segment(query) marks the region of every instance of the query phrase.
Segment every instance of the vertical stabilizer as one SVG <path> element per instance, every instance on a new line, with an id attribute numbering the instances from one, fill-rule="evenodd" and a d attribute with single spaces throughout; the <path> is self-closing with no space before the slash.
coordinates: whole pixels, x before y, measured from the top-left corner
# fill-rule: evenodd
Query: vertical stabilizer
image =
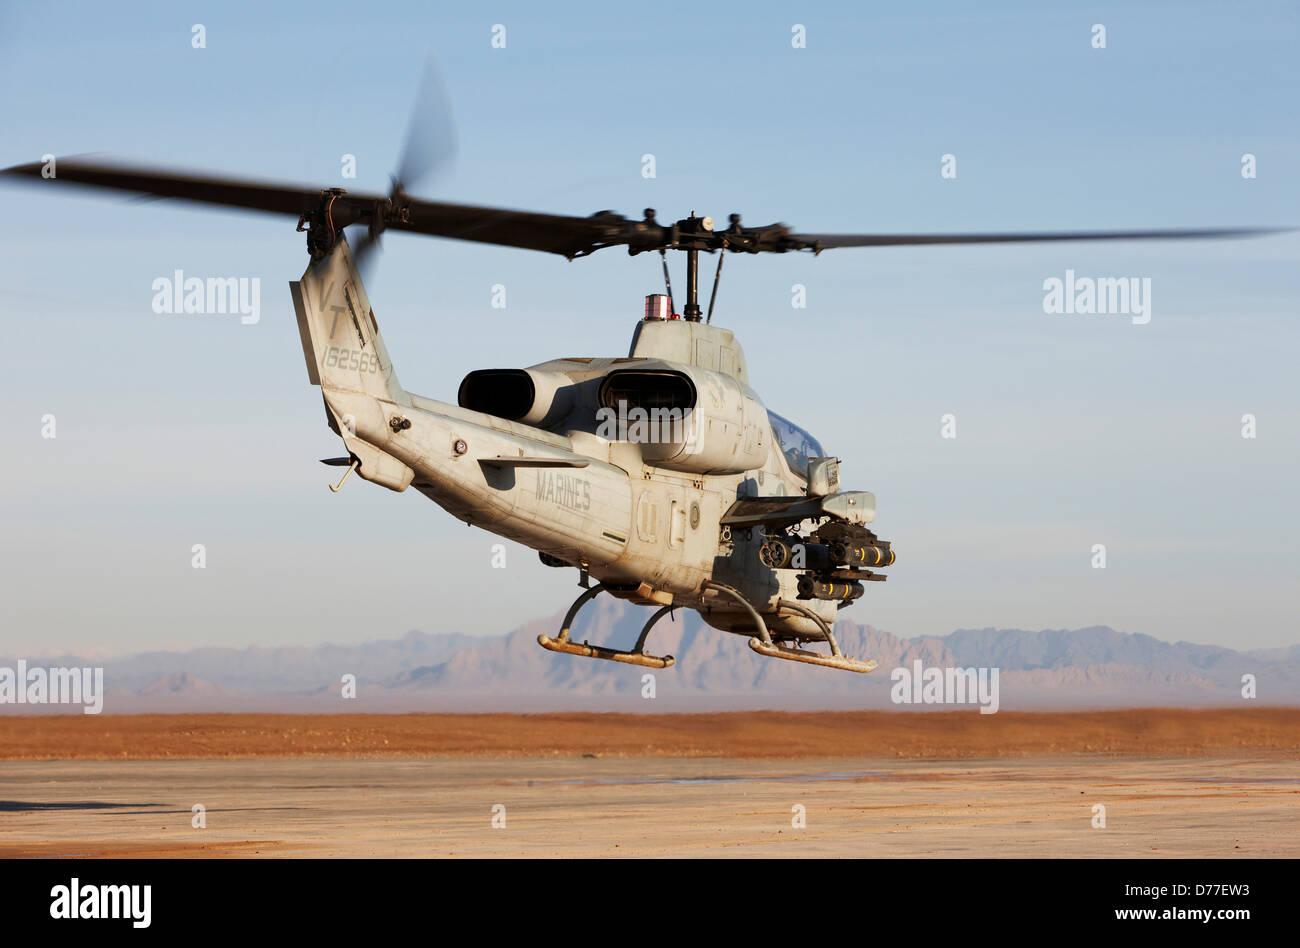
<path id="1" fill-rule="evenodd" d="M 363 393 L 398 403 L 406 401 L 379 331 L 374 313 L 345 239 L 340 235 L 332 251 L 326 256 L 312 262 L 299 281 L 290 284 L 310 381 L 328 390 Z"/>

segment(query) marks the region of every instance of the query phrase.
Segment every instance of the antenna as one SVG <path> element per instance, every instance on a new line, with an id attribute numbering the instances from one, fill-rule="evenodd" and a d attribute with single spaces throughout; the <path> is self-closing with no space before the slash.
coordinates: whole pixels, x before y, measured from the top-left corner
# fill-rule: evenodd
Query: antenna
<path id="1" fill-rule="evenodd" d="M 661 258 L 665 283 L 669 304 L 669 311 L 670 315 L 676 312 L 673 301 L 669 268 L 667 262 L 665 249 L 661 248 L 659 251 Z"/>
<path id="2" fill-rule="evenodd" d="M 722 268 L 726 253 L 725 249 L 718 251 L 719 255 L 718 263 L 706 318 L 706 325 L 711 323 L 711 318 L 714 308 Z"/>

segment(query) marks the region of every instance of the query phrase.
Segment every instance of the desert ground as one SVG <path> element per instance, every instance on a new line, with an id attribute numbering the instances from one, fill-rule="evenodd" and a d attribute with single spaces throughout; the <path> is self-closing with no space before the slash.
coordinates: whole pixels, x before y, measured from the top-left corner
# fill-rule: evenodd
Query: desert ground
<path id="1" fill-rule="evenodd" d="M 224 715 L 1 717 L 0 729 L 0 856 L 398 856 L 1031 856 L 1300 857 L 1300 708 L 1247 710 L 1145 710 L 1080 713 L 749 713 L 682 715 Z M 207 825 L 196 828 L 196 804 Z"/>

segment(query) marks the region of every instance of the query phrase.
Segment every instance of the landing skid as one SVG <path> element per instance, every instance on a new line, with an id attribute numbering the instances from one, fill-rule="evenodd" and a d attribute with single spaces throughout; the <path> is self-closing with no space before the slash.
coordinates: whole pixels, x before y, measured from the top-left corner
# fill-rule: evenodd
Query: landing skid
<path id="1" fill-rule="evenodd" d="M 766 644 L 756 637 L 751 637 L 748 641 L 751 649 L 761 655 L 862 673 L 868 673 L 874 670 L 878 664 L 875 660 L 863 661 L 838 654 L 826 655 L 805 650 L 778 645 L 774 643 Z"/>
<path id="2" fill-rule="evenodd" d="M 800 603 L 788 600 L 778 600 L 778 608 L 796 612 L 814 620 L 821 628 L 831 649 L 831 655 L 823 654 L 781 645 L 774 642 L 761 616 L 737 589 L 711 580 L 704 583 L 703 587 L 726 595 L 743 605 L 751 615 L 759 631 L 759 636 L 749 638 L 749 647 L 757 653 L 768 657 L 800 662 L 868 674 L 879 665 L 875 660 L 862 661 L 842 654 L 830 626 L 815 612 Z"/>
<path id="3" fill-rule="evenodd" d="M 778 600 L 778 608 L 798 613 L 815 621 L 820 627 L 832 652 L 828 655 L 779 644 L 773 640 L 762 617 L 738 590 L 730 586 L 707 580 L 702 587 L 733 599 L 745 607 L 755 622 L 759 635 L 749 639 L 749 647 L 759 655 L 861 673 L 869 673 L 878 666 L 875 660 L 862 661 L 842 654 L 829 624 L 812 610 L 800 603 L 788 600 Z M 655 624 L 672 610 L 672 606 L 663 606 L 654 613 L 644 625 L 633 649 L 626 651 L 571 641 L 569 637 L 574 620 L 582 607 L 606 589 L 605 584 L 597 584 L 580 595 L 568 610 L 558 636 L 553 638 L 545 634 L 538 635 L 538 643 L 547 650 L 576 656 L 613 661 L 660 669 L 672 667 L 676 660 L 671 656 L 654 656 L 644 651 L 648 635 Z"/>
<path id="4" fill-rule="evenodd" d="M 654 624 L 671 610 L 672 606 L 664 606 L 656 611 L 645 624 L 633 650 L 625 651 L 569 641 L 570 630 L 579 609 L 605 589 L 604 584 L 597 584 L 578 597 L 568 611 L 558 637 L 552 638 L 544 634 L 538 636 L 539 645 L 548 650 L 583 657 L 608 660 L 654 668 L 668 668 L 674 665 L 675 659 L 671 656 L 657 656 L 646 654 L 644 648 L 650 631 Z"/>

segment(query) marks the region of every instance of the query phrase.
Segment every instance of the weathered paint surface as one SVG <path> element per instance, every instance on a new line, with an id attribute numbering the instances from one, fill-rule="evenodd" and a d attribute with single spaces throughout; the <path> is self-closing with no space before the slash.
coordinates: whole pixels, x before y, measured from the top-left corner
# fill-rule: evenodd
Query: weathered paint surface
<path id="1" fill-rule="evenodd" d="M 821 637 L 818 622 L 778 608 L 778 599 L 795 600 L 796 572 L 765 568 L 757 555 L 762 532 L 721 530 L 718 520 L 737 497 L 801 496 L 807 484 L 783 456 L 759 397 L 749 386 L 744 354 L 730 330 L 681 321 L 639 323 L 629 358 L 560 359 L 533 368 L 570 377 L 578 393 L 592 394 L 609 371 L 636 366 L 688 371 L 699 394 L 701 436 L 711 454 L 755 458 L 759 462 L 739 473 L 714 474 L 671 469 L 647 462 L 641 445 L 601 437 L 593 403 L 580 403 L 551 431 L 407 393 L 399 383 L 345 240 L 327 257 L 312 263 L 292 291 L 312 383 L 320 385 L 332 424 L 359 465 L 357 475 L 394 490 L 416 489 L 461 520 L 573 564 L 585 564 L 591 576 L 607 585 L 652 587 L 657 600 L 699 610 L 714 627 L 748 635 L 754 632 L 752 619 L 743 608 L 700 588 L 707 579 L 735 587 L 762 614 L 772 632 Z M 805 605 L 833 625 L 835 604 L 808 600 Z"/>

